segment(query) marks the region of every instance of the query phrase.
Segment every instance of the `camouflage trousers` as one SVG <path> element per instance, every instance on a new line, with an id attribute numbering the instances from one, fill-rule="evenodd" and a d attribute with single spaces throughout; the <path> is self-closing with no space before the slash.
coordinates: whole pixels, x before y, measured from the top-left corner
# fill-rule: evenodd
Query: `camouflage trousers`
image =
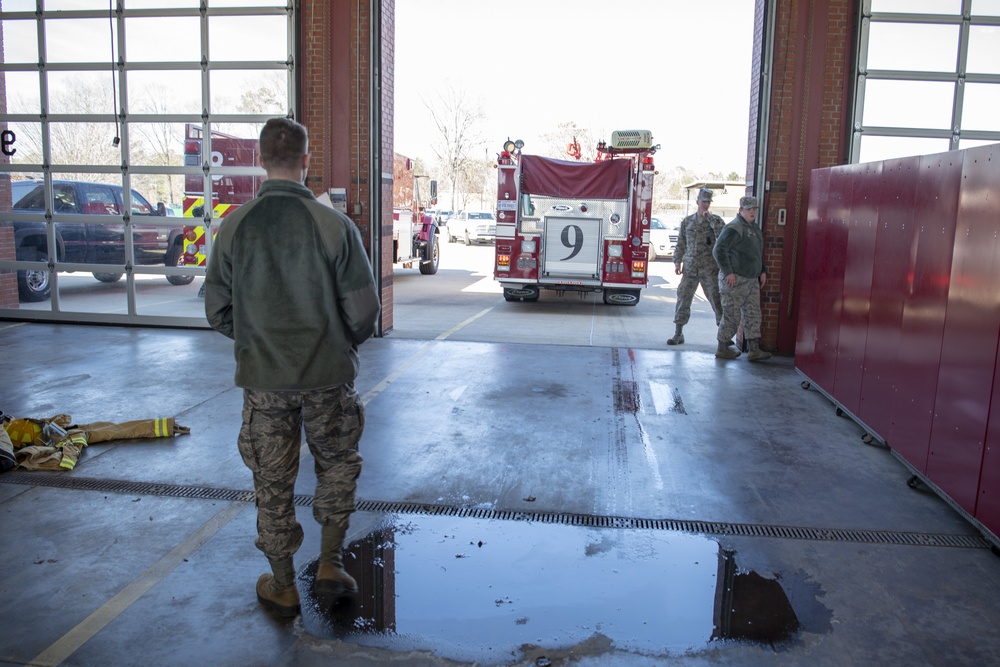
<path id="1" fill-rule="evenodd" d="M 718 329 L 717 340 L 724 342 L 731 341 L 739 327 L 741 314 L 744 320 L 744 340 L 760 339 L 761 331 L 760 286 L 757 278 L 745 278 L 737 275 L 734 287 L 729 287 L 721 273 L 718 278 L 723 314 L 722 321 Z"/>
<path id="2" fill-rule="evenodd" d="M 314 459 L 317 480 L 313 508 L 314 519 L 321 525 L 340 526 L 346 530 L 354 508 L 356 486 L 363 462 L 357 448 L 364 428 L 364 408 L 352 382 L 332 388 L 302 392 L 292 391 L 275 392 L 244 389 L 243 422 L 237 443 L 243 461 L 252 472 L 256 499 L 258 536 L 255 544 L 271 561 L 293 556 L 303 542 L 303 529 L 295 518 L 294 491 L 299 465 L 302 431 Z"/>
<path id="3" fill-rule="evenodd" d="M 682 276 L 677 291 L 674 322 L 682 326 L 689 322 L 691 313 L 691 306 L 694 295 L 700 285 L 715 314 L 717 326 L 720 322 L 722 315 L 722 308 L 717 275 L 719 270 L 715 267 L 711 270 L 697 270 L 692 273 L 685 272 Z"/>

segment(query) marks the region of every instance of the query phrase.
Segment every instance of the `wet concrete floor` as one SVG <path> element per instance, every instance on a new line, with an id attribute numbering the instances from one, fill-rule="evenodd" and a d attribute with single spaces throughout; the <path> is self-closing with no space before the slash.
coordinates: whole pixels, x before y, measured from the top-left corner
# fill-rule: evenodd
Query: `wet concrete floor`
<path id="1" fill-rule="evenodd" d="M 359 582 L 359 592 L 325 608 L 311 591 L 315 560 L 300 571 L 299 588 L 304 591 L 302 620 L 305 630 L 314 636 L 401 651 L 425 650 L 453 660 L 482 664 L 502 664 L 521 659 L 522 647 L 535 646 L 558 651 L 569 649 L 599 632 L 621 650 L 654 656 L 700 649 L 713 642 L 729 640 L 775 645 L 791 639 L 800 623 L 777 576 L 767 577 L 751 571 L 739 571 L 736 554 L 725 550 L 713 539 L 673 532 L 640 532 L 565 526 L 541 526 L 523 522 L 489 522 L 466 518 L 397 516 L 348 547 L 347 569 Z M 823 609 L 818 599 L 811 606 Z"/>
<path id="2" fill-rule="evenodd" d="M 906 486 L 910 474 L 887 449 L 862 444 L 860 426 L 838 415 L 821 393 L 803 390 L 791 360 L 719 362 L 709 350 L 621 345 L 616 328 L 608 346 L 381 338 L 365 343 L 358 385 L 367 413 L 357 511 L 351 518 L 349 569 L 362 586 L 358 596 L 334 607 L 318 608 L 310 590 L 320 536 L 310 506 L 315 485 L 309 453 L 302 453 L 296 513 L 306 535 L 296 559 L 305 611 L 292 621 L 274 618 L 257 603 L 253 585 L 268 566 L 253 544 L 256 521 L 251 479 L 235 445 L 243 396 L 233 385 L 230 341 L 210 332 L 34 324 L 0 326 L 0 409 L 15 415 L 44 416 L 65 412 L 82 422 L 175 416 L 192 434 L 166 439 L 88 446 L 73 472 L 0 473 L 0 665 L 290 667 L 393 665 L 440 667 L 482 665 L 602 667 L 702 666 L 1000 665 L 1000 561 L 973 527 L 935 494 Z M 594 308 L 591 316 L 603 324 L 620 314 Z"/>

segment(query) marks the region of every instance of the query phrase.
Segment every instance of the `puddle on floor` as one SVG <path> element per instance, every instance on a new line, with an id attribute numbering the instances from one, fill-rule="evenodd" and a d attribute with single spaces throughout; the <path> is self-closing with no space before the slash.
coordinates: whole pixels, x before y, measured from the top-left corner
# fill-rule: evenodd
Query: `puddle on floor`
<path id="1" fill-rule="evenodd" d="M 525 644 L 558 650 L 578 644 L 598 633 L 609 638 L 617 648 L 652 655 L 675 654 L 706 647 L 712 641 L 731 640 L 778 644 L 792 638 L 800 624 L 779 580 L 738 570 L 734 553 L 722 550 L 717 542 L 700 536 L 664 531 L 642 531 L 444 517 L 391 517 L 381 528 L 349 546 L 344 565 L 359 584 L 359 593 L 322 610 L 311 588 L 317 564 L 314 560 L 299 572 L 303 628 L 313 636 L 399 651 L 424 650 L 454 660 L 493 664 L 518 659 Z"/>

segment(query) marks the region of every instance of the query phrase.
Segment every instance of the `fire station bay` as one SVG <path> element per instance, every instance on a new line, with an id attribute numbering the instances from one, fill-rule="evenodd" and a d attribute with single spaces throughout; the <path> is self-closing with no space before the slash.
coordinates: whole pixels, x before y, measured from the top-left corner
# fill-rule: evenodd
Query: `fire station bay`
<path id="1" fill-rule="evenodd" d="M 561 4 L 370 0 L 1 0 L 0 5 L 0 411 L 0 664 L 89 666 L 538 665 L 646 667 L 652 665 L 1000 665 L 1000 118 L 1000 1 L 987 0 L 723 0 L 700 8 L 643 0 L 624 9 L 643 32 L 600 29 L 619 8 L 609 2 L 580 3 L 571 12 L 606 17 L 575 24 Z M 333 464 L 314 409 L 291 413 L 284 439 L 254 420 L 276 418 L 259 396 L 314 405 L 315 396 L 352 396 L 344 387 L 285 391 L 237 385 L 234 341 L 210 328 L 205 306 L 215 302 L 213 254 L 266 184 L 259 133 L 272 118 L 292 118 L 308 130 L 310 211 L 358 237 L 349 261 L 369 265 L 381 306 L 372 336 L 357 345 L 356 410 L 323 407 L 320 415 L 360 423 L 360 473 L 350 444 Z M 616 127 L 513 127 L 476 137 L 447 160 L 403 152 L 397 140 L 412 115 L 429 116 L 449 74 L 421 62 L 425 101 L 401 94 L 416 31 L 423 54 L 475 40 L 479 57 L 505 63 L 480 111 L 484 118 L 514 118 L 511 109 L 566 104 L 566 122 L 590 117 L 581 105 L 622 109 Z M 747 152 L 744 176 L 688 172 L 681 183 L 670 148 L 680 134 L 706 137 L 714 128 L 676 122 L 676 109 L 706 95 L 734 119 Z M 739 92 L 718 88 L 702 52 L 683 68 L 666 56 L 669 26 L 698 24 L 709 34 L 737 16 L 746 58 L 719 42 L 711 60 L 744 63 Z M 556 79 L 579 68 L 582 50 L 604 53 L 617 73 L 568 103 Z M 287 261 L 273 279 L 280 294 L 310 293 L 316 276 Z M 418 30 L 416 18 L 457 21 L 466 34 Z M 668 80 L 678 91 L 668 106 L 648 102 Z M 297 331 L 324 350 L 341 334 Z M 354 306 L 314 304 L 337 322 Z M 715 268 L 738 251 L 731 282 Z M 579 35 L 542 45 L 540 35 L 567 35 L 567 21 Z M 285 460 L 277 473 L 259 452 Z"/>

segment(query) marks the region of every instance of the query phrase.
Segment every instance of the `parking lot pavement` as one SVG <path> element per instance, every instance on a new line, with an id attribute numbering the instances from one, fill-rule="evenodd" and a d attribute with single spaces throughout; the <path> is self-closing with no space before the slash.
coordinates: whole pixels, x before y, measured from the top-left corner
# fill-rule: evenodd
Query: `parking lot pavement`
<path id="1" fill-rule="evenodd" d="M 667 346 L 666 341 L 674 332 L 673 316 L 678 279 L 671 261 L 655 261 L 650 264 L 648 287 L 643 290 L 639 304 L 633 307 L 611 306 L 604 304 L 600 293 L 568 293 L 561 295 L 544 289 L 537 303 L 508 303 L 503 299 L 501 287 L 493 277 L 494 246 L 469 246 L 442 243 L 439 272 L 427 277 L 415 269 L 396 269 L 393 282 L 393 326 L 388 335 L 395 338 L 438 339 L 490 342 L 522 342 L 548 344 L 686 350 L 714 353 L 716 326 L 711 307 L 699 290 L 693 303 L 691 320 L 685 329 L 686 345 Z"/>

